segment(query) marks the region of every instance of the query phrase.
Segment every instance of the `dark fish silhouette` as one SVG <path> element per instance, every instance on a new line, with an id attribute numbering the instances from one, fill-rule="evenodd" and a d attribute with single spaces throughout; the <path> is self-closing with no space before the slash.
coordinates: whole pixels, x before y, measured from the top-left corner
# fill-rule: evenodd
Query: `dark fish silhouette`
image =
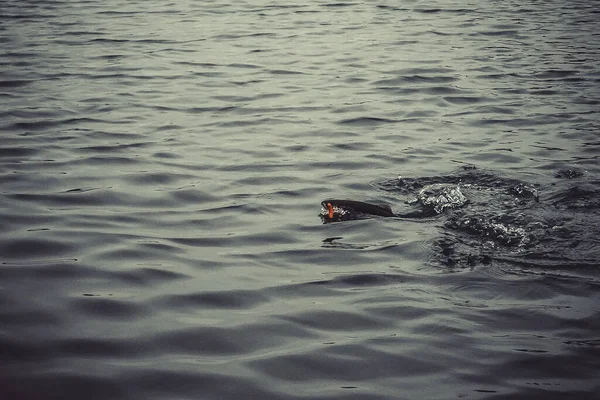
<path id="1" fill-rule="evenodd" d="M 426 218 L 435 216 L 443 212 L 447 209 L 455 209 L 465 206 L 469 201 L 462 193 L 458 184 L 431 184 L 423 187 L 419 192 L 416 199 L 410 203 L 417 206 L 411 211 L 400 213 L 394 213 L 390 207 L 386 205 L 373 204 L 352 200 L 337 200 L 333 199 L 321 201 L 321 204 L 323 208 L 320 215 L 324 223 L 361 219 L 370 216 L 392 217 L 405 218 Z M 523 185 L 514 189 L 517 194 L 525 193 L 536 197 L 538 192 Z"/>
<path id="2" fill-rule="evenodd" d="M 394 217 L 398 215 L 394 214 L 389 206 L 378 205 L 352 200 L 337 200 L 331 199 L 322 201 L 321 204 L 325 212 L 323 218 L 329 218 L 329 220 L 338 220 L 353 219 L 358 217 L 361 215 L 374 215 L 384 217 Z"/>

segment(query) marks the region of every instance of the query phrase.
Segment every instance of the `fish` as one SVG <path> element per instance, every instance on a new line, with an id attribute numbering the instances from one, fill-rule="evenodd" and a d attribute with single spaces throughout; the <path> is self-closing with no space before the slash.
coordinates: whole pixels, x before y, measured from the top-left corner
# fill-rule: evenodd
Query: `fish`
<path id="1" fill-rule="evenodd" d="M 371 215 L 385 217 L 396 217 L 396 215 L 389 206 L 372 204 L 364 202 L 352 200 L 342 200 L 331 199 L 320 202 L 325 212 L 322 217 L 328 217 L 330 221 L 336 217 L 339 219 L 354 219 L 361 215 Z"/>

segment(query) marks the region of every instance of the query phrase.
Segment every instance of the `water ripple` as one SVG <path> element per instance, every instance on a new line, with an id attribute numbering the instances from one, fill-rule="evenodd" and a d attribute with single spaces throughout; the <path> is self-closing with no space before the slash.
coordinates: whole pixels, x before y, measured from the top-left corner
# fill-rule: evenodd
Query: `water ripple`
<path id="1" fill-rule="evenodd" d="M 596 10 L 591 2 L 514 4 L 503 2 L 468 4 L 331 1 L 296 4 L 225 2 L 34 2 L 0 1 L 0 100 L 0 326 L 0 398 L 13 399 L 343 399 L 452 398 L 596 398 L 598 362 L 599 232 L 599 55 Z M 319 203 L 327 197 L 390 204 L 397 217 L 367 216 L 339 223 L 321 224 Z M 435 207 L 453 189 L 468 199 L 455 207 Z"/>

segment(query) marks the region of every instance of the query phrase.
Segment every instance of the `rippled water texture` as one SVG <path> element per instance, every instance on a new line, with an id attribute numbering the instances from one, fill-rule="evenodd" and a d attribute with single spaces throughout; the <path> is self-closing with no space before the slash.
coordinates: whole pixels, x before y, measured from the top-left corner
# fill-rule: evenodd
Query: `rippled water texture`
<path id="1" fill-rule="evenodd" d="M 598 398 L 600 361 L 600 45 L 597 1 L 418 1 L 306 2 L 242 1 L 39 1 L 3 0 L 0 11 L 0 399 L 505 399 Z M 346 199 L 389 204 L 398 217 L 369 216 L 323 225 L 320 202 L 326 199 Z M 445 193 L 448 206 L 430 197 Z"/>

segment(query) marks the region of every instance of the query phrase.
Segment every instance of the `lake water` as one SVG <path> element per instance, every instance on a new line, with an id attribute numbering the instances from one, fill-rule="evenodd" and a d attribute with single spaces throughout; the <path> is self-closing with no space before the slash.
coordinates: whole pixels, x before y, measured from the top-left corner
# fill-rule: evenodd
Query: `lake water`
<path id="1" fill-rule="evenodd" d="M 506 399 L 597 398 L 600 388 L 600 15 L 596 1 L 347 1 L 128 1 L 106 0 L 39 1 L 3 0 L 0 13 L 0 399 Z M 332 198 L 387 203 L 399 217 L 362 216 L 354 221 L 332 222 L 321 216 L 321 201 Z M 456 189 L 467 199 L 463 204 L 432 209 L 424 196 L 438 194 Z"/>

